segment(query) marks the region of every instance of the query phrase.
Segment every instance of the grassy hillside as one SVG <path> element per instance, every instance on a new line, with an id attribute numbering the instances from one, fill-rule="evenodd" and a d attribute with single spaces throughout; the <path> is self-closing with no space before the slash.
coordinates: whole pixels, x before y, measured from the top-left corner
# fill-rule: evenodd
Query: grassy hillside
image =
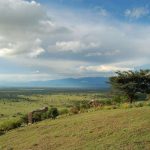
<path id="1" fill-rule="evenodd" d="M 20 150 L 109 150 L 107 149 L 116 150 L 120 149 L 127 150 L 149 150 L 150 146 L 150 107 L 142 107 L 140 108 L 123 109 L 109 110 L 103 110 L 75 115 L 67 117 L 62 117 L 55 120 L 48 120 L 29 126 L 13 130 L 0 137 L 0 141 L 1 149 L 3 150 L 7 149 Z"/>

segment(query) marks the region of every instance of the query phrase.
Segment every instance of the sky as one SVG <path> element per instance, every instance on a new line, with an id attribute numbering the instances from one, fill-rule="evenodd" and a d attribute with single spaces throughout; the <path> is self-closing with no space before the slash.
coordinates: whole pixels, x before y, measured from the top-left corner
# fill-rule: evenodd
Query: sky
<path id="1" fill-rule="evenodd" d="M 150 14 L 150 0 L 68 0 L 38 0 L 34 1 L 22 0 L 0 0 L 0 82 L 7 82 L 11 81 L 20 82 L 57 79 L 66 78 L 92 77 L 107 76 L 111 76 L 115 71 L 122 70 L 120 71 L 143 69 L 149 69 L 150 65 Z"/>

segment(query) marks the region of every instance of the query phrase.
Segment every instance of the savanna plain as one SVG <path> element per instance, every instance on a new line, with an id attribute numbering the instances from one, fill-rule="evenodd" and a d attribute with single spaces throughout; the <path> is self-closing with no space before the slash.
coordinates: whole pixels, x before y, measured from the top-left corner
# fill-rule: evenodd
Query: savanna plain
<path id="1" fill-rule="evenodd" d="M 122 102 L 125 97 L 112 95 L 110 90 L 95 90 L 61 89 L 37 88 L 7 88 L 3 89 L 0 89 L 0 150 L 65 150 L 140 150 L 150 150 L 150 103 L 149 99 L 136 101 L 131 104 L 126 102 Z M 49 111 L 55 108 L 57 112 L 55 117 L 41 117 L 37 122 L 37 120 L 32 124 L 28 125 L 25 121 L 22 121 L 29 112 L 44 107 L 48 107 Z M 95 104 L 91 104 L 94 100 Z"/>

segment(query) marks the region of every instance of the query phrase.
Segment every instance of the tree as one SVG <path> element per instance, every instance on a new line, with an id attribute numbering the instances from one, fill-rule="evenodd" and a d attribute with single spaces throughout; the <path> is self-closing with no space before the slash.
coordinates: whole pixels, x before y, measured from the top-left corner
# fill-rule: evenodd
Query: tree
<path id="1" fill-rule="evenodd" d="M 120 91 L 124 92 L 124 94 L 128 97 L 128 101 L 129 100 L 131 104 L 135 98 L 136 93 L 138 93 L 138 92 L 147 94 L 150 93 L 150 70 L 142 70 L 138 71 L 122 71 L 122 72 L 120 71 L 116 72 L 116 76 L 110 77 L 109 80 L 111 82 L 109 82 L 112 86 L 114 88 L 119 90 Z"/>

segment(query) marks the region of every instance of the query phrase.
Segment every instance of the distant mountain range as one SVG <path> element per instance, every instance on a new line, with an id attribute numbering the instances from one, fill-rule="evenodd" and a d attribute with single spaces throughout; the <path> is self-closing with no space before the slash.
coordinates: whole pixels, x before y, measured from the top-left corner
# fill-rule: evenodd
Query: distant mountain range
<path id="1" fill-rule="evenodd" d="M 42 81 L 35 81 L 15 83 L 1 83 L 0 86 L 3 87 L 43 87 L 60 88 L 109 88 L 109 84 L 106 82 L 108 82 L 108 78 L 104 77 L 85 77 L 83 78 L 70 78 L 54 80 Z"/>

